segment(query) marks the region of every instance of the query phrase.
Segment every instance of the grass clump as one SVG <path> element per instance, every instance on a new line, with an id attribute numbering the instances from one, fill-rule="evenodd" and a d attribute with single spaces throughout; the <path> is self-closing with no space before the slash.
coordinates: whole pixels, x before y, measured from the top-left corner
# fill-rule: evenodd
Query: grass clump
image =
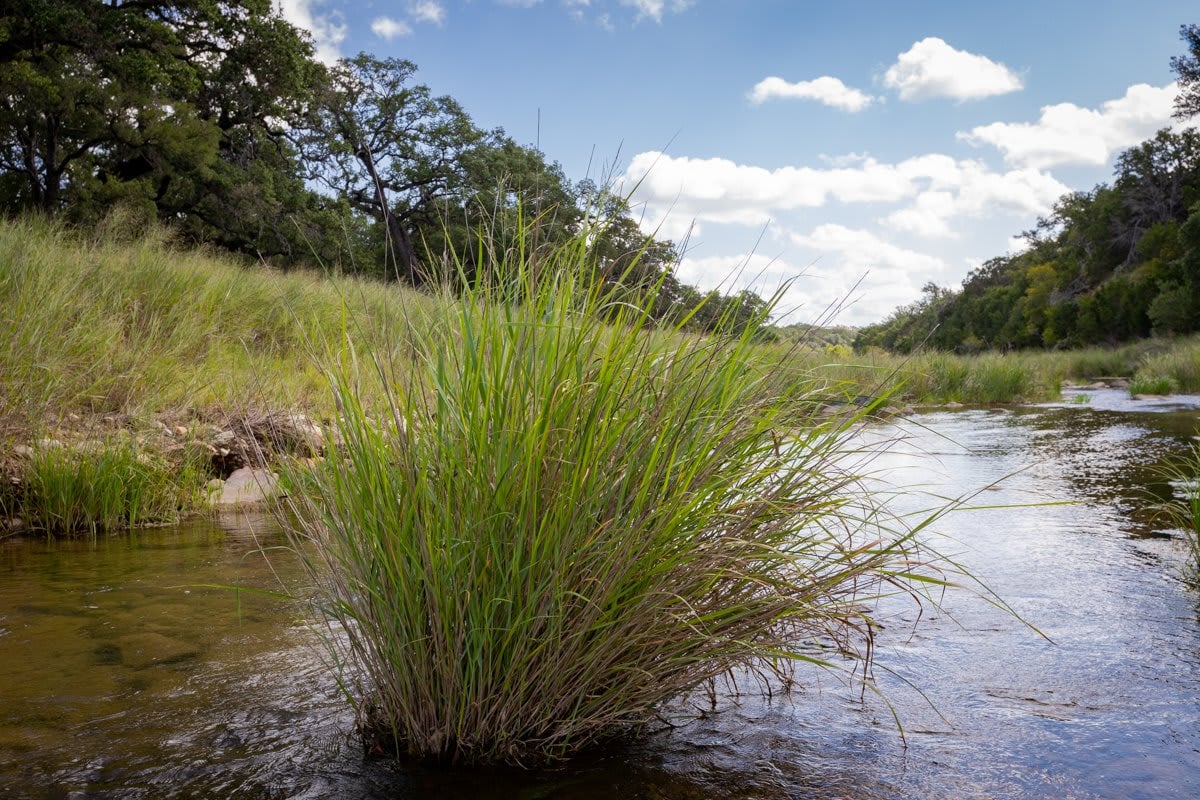
<path id="1" fill-rule="evenodd" d="M 1193 445 L 1185 458 L 1164 468 L 1161 473 L 1171 486 L 1175 495 L 1174 500 L 1165 507 L 1166 516 L 1170 522 L 1184 531 L 1190 552 L 1190 559 L 1186 573 L 1187 580 L 1200 587 L 1200 445 Z"/>
<path id="2" fill-rule="evenodd" d="M 69 447 L 53 440 L 46 440 L 33 449 L 20 472 L 19 485 L 11 513 L 24 519 L 31 528 L 49 533 L 96 533 L 107 530 L 178 521 L 181 514 L 199 507 L 204 476 L 199 464 L 178 463 L 158 452 L 141 448 L 131 439 L 88 440 Z"/>
<path id="3" fill-rule="evenodd" d="M 705 338 L 649 328 L 644 308 L 608 303 L 602 290 L 576 279 L 583 256 L 582 241 L 523 273 L 519 292 L 470 295 L 421 341 L 410 373 L 394 374 L 381 362 L 342 355 L 331 382 L 341 411 L 339 454 L 295 484 L 296 529 L 319 589 L 318 601 L 333 624 L 329 640 L 368 737 L 396 753 L 454 763 L 533 763 L 558 757 L 651 720 L 662 703 L 731 670 L 748 665 L 786 675 L 796 660 L 819 661 L 838 652 L 869 658 L 874 629 L 869 599 L 901 585 L 908 592 L 922 570 L 912 530 L 891 527 L 859 485 L 862 447 L 851 442 L 855 418 L 814 423 L 798 410 L 820 384 L 805 380 L 780 388 L 778 376 L 757 354 L 750 335 L 729 328 Z M 358 388 L 371 371 L 384 402 L 365 403 Z"/>
<path id="4" fill-rule="evenodd" d="M 1178 389 L 1178 382 L 1171 376 L 1149 374 L 1144 372 L 1138 374 L 1130 381 L 1128 389 L 1131 396 L 1140 395 L 1167 395 L 1175 393 Z"/>

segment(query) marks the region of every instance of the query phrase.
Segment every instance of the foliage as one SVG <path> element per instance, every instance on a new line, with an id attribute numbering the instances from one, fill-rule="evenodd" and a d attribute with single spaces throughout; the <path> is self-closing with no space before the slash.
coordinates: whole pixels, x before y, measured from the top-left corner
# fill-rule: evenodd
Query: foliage
<path id="1" fill-rule="evenodd" d="M 7 89 L 0 101 L 0 206 L 11 212 L 34 209 L 91 225 L 118 203 L 137 209 L 144 220 L 171 220 L 187 237 L 288 264 L 306 259 L 315 248 L 322 257 L 333 257 L 335 237 L 351 223 L 336 202 L 316 197 L 304 187 L 285 137 L 322 71 L 305 39 L 272 11 L 268 0 L 102 3 L 95 0 L 15 0 L 0 19 L 0 81 Z"/>
<path id="2" fill-rule="evenodd" d="M 728 310 L 708 337 L 650 328 L 652 297 L 639 305 L 584 276 L 590 245 L 586 235 L 549 255 L 536 271 L 529 262 L 503 271 L 521 276 L 512 296 L 468 294 L 443 323 L 417 338 L 416 358 L 399 374 L 348 340 L 328 361 L 340 415 L 340 456 L 294 484 L 310 490 L 294 498 L 299 553 L 308 554 L 321 608 L 336 625 L 329 639 L 373 745 L 444 762 L 530 762 L 556 757 L 650 720 L 661 703 L 729 670 L 749 665 L 786 674 L 793 661 L 825 659 L 840 651 L 869 659 L 873 625 L 868 598 L 890 590 L 911 591 L 925 582 L 912 532 L 884 514 L 845 463 L 860 463 L 862 443 L 849 441 L 858 416 L 815 423 L 805 413 L 821 384 L 808 379 L 781 382 L 753 342 L 753 331 Z M 369 380 L 383 396 L 380 402 L 365 401 L 358 388 Z"/>
<path id="3" fill-rule="evenodd" d="M 74 446 L 66 446 L 54 440 L 35 449 L 20 476 L 20 489 L 14 511 L 34 529 L 54 533 L 98 532 L 115 528 L 178 521 L 182 512 L 198 507 L 203 474 L 197 464 L 177 464 L 150 449 L 140 447 L 133 439 L 109 438 L 86 441 Z"/>
<path id="4" fill-rule="evenodd" d="M 1176 75 L 1180 90 L 1175 100 L 1175 116 L 1181 119 L 1186 119 L 1200 113 L 1200 24 L 1185 24 L 1180 27 L 1180 37 L 1187 46 L 1187 55 L 1173 57 L 1169 63 Z"/>

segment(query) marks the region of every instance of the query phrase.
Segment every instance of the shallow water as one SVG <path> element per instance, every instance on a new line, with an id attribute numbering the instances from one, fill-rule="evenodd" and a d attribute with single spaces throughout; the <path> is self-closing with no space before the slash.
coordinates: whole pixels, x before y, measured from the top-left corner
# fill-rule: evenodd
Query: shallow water
<path id="1" fill-rule="evenodd" d="M 951 591 L 914 626 L 912 605 L 898 602 L 881 609 L 888 622 L 879 639 L 877 679 L 905 728 L 902 739 L 886 702 L 828 675 L 801 673 L 804 688 L 771 700 L 725 697 L 719 711 L 669 731 L 547 771 L 442 771 L 364 759 L 334 677 L 323 665 L 297 604 L 250 589 L 279 587 L 271 564 L 289 586 L 299 582 L 286 554 L 272 550 L 269 565 L 259 549 L 283 544 L 267 519 L 244 516 L 82 542 L 0 541 L 0 797 L 281 797 L 762 798 L 1189 798 L 1200 796 L 1200 595 L 1178 580 L 1187 547 L 1146 510 L 1149 495 L 1170 492 L 1152 468 L 1182 451 L 1200 424 L 1200 398 L 1133 402 L 1117 391 L 1080 391 L 1090 400 L 999 411 L 978 410 L 926 413 L 880 434 L 905 436 L 877 465 L 890 483 L 950 496 L 979 493 L 939 523 L 938 549 L 954 555 L 1049 640 L 971 592 Z M 922 495 L 910 492 L 900 502 L 918 510 Z"/>

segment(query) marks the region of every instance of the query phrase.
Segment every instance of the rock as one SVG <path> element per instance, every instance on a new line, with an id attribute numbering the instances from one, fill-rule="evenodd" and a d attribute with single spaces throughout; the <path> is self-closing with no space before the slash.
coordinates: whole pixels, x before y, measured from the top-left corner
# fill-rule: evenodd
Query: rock
<path id="1" fill-rule="evenodd" d="M 1088 388 L 1093 389 L 1104 389 L 1109 388 L 1109 384 L 1103 381 L 1098 381 L 1091 384 Z"/>
<path id="2" fill-rule="evenodd" d="M 955 409 L 964 407 L 962 403 L 955 401 L 951 401 L 944 404 L 943 408 Z"/>
<path id="3" fill-rule="evenodd" d="M 224 483 L 220 497 L 216 501 L 218 506 L 231 506 L 264 503 L 273 493 L 278 483 L 278 476 L 266 470 L 244 467 L 234 471 Z"/>
<path id="4" fill-rule="evenodd" d="M 179 425 L 174 427 L 174 433 L 180 437 L 184 437 L 188 435 L 188 430 L 185 426 Z"/>
<path id="5" fill-rule="evenodd" d="M 27 530 L 27 523 L 20 517 L 13 517 L 0 523 L 0 529 L 6 534 L 13 534 L 20 533 Z"/>
<path id="6" fill-rule="evenodd" d="M 1127 389 L 1129 386 L 1129 381 L 1120 377 L 1119 379 L 1113 380 L 1110 384 L 1111 388 L 1122 389 Z"/>
<path id="7" fill-rule="evenodd" d="M 15 445 L 12 451 L 14 455 L 25 458 L 31 458 L 35 455 L 35 451 L 33 447 L 26 445 Z"/>
<path id="8" fill-rule="evenodd" d="M 133 669 L 142 669 L 157 664 L 167 664 L 193 658 L 200 654 L 200 648 L 196 645 L 153 632 L 125 635 L 118 640 L 122 664 Z"/>
<path id="9" fill-rule="evenodd" d="M 42 438 L 37 443 L 37 449 L 42 450 L 62 449 L 64 445 L 61 441 L 51 438 Z"/>
<path id="10" fill-rule="evenodd" d="M 237 443 L 237 437 L 231 430 L 222 430 L 212 435 L 209 440 L 212 445 L 218 448 L 228 448 Z"/>

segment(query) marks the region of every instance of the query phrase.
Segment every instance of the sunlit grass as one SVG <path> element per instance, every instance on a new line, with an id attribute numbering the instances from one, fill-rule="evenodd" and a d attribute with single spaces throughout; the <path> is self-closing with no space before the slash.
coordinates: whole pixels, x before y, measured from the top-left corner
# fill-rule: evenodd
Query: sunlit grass
<path id="1" fill-rule="evenodd" d="M 649 328 L 642 308 L 608 304 L 601 290 L 578 280 L 581 243 L 540 260 L 537 276 L 521 271 L 519 305 L 506 294 L 473 294 L 417 342 L 416 356 L 401 374 L 362 347 L 328 358 L 343 444 L 321 469 L 292 480 L 299 552 L 308 553 L 319 606 L 335 625 L 328 639 L 372 746 L 452 763 L 536 763 L 646 724 L 663 702 L 730 670 L 749 665 L 783 675 L 817 651 L 869 659 L 874 631 L 870 598 L 939 580 L 923 563 L 913 532 L 878 509 L 851 466 L 863 464 L 857 414 L 813 423 L 809 409 L 829 386 L 808 376 L 784 379 L 746 333 L 729 330 L 705 338 Z"/>

